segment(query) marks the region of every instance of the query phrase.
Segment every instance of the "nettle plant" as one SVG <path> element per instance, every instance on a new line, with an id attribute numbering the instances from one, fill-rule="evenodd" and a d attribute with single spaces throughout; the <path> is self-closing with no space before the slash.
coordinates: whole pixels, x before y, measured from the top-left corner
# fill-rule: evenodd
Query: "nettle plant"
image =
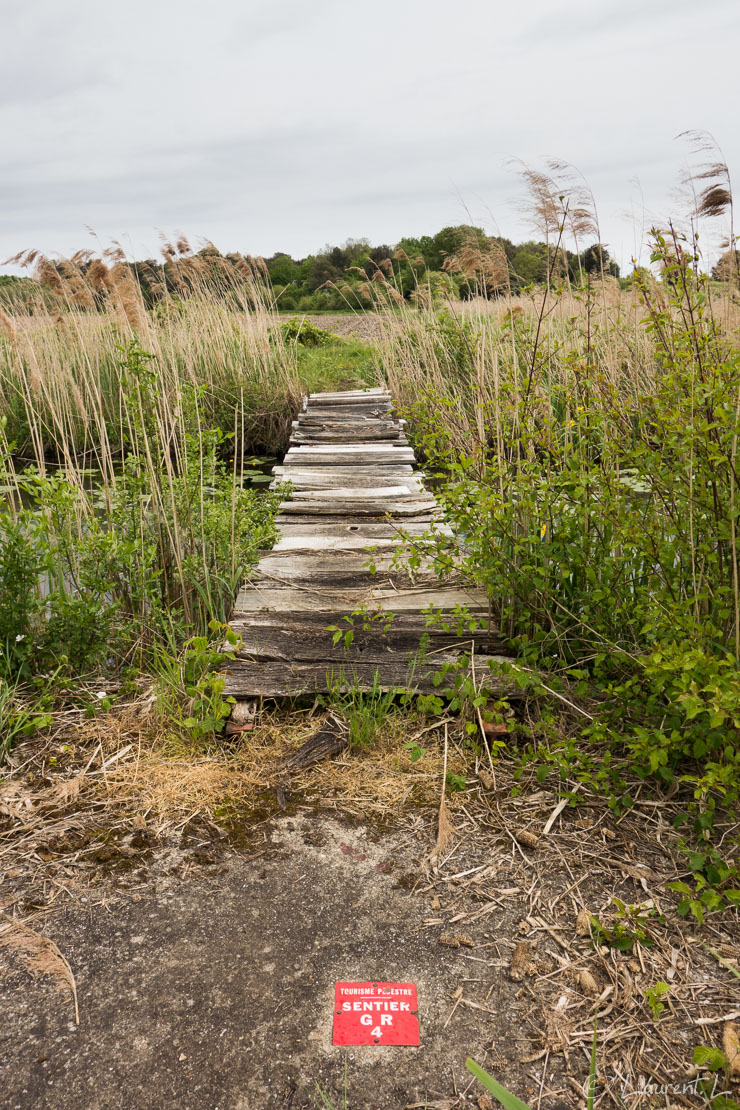
<path id="1" fill-rule="evenodd" d="M 439 494 L 456 537 L 431 536 L 422 556 L 487 590 L 495 618 L 525 663 L 599 697 L 599 712 L 581 734 L 591 745 L 562 744 L 562 768 L 607 790 L 616 808 L 631 804 L 626 778 L 682 783 L 694 791 L 691 813 L 704 842 L 710 838 L 716 800 L 737 803 L 740 779 L 740 603 L 738 533 L 740 522 L 740 357 L 713 316 L 708 279 L 699 272 L 697 252 L 675 234 L 655 234 L 653 256 L 663 280 L 637 275 L 651 349 L 651 364 L 635 375 L 625 365 L 623 385 L 602 373 L 590 330 L 584 330 L 580 347 L 561 350 L 556 341 L 533 338 L 535 326 L 516 321 L 511 364 L 495 366 L 498 385 L 492 400 L 482 403 L 475 417 L 480 442 L 461 452 L 446 398 L 424 396 L 410 411 L 417 443 L 440 482 Z M 710 877 L 703 871 L 697 897 L 707 911 L 737 897 L 737 867 L 729 858 Z"/>

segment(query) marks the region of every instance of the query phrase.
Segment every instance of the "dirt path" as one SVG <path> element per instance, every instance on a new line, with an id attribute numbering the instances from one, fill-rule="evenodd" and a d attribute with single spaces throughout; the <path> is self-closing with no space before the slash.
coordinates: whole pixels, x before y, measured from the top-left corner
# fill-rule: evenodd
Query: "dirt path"
<path id="1" fill-rule="evenodd" d="M 120 735 L 103 724 L 53 766 L 49 743 L 31 741 L 12 752 L 17 771 L 0 784 L 0 1103 L 11 1110 L 348 1110 L 491 1110 L 464 1066 L 469 1054 L 534 1110 L 582 1109 L 596 1023 L 598 1107 L 703 1106 L 692 1064 L 696 1045 L 721 1046 L 727 1022 L 737 1020 L 740 949 L 737 913 L 711 918 L 702 929 L 676 914 L 670 883 L 687 875 L 670 804 L 646 797 L 621 818 L 580 784 L 578 807 L 564 805 L 552 785 L 514 776 L 514 764 L 498 763 L 495 779 L 460 746 L 449 753 L 458 788 L 449 799 L 453 831 L 439 858 L 429 858 L 436 838 L 441 756 L 429 725 L 416 734 L 425 751 L 414 763 L 397 735 L 302 773 L 287 791 L 287 813 L 269 813 L 260 784 L 288 735 L 285 721 L 258 729 L 238 747 L 187 760 L 153 737 L 138 745 L 131 719 Z M 420 1048 L 335 1047 L 331 1044 L 334 982 L 377 980 L 418 984 Z M 59 956 L 33 977 L 24 929 L 56 943 Z M 75 976 L 80 1022 L 61 965 L 62 956 Z M 648 1086 L 665 1086 L 671 1098 L 652 1102 Z M 241 784 L 252 784 L 240 811 L 233 798 Z M 219 798 L 230 798 L 227 836 Z M 293 744 L 305 739 L 306 721 L 300 718 Z"/>
<path id="2" fill-rule="evenodd" d="M 17 965 L 5 979 L 2 993 L 5 1018 L 0 1043 L 8 1110 L 49 1107 L 55 1110 L 270 1110 L 319 1106 L 318 1084 L 341 1106 L 345 1078 L 353 1109 L 427 1105 L 469 1085 L 463 1066 L 466 1054 L 483 1055 L 490 1041 L 490 1025 L 465 1008 L 446 1026 L 456 985 L 476 970 L 463 949 L 441 947 L 423 923 L 429 901 L 411 892 L 426 845 L 413 830 L 388 834 L 305 812 L 264 827 L 262 845 L 243 856 L 210 839 L 206 827 L 180 846 L 158 853 L 144 880 L 106 889 L 54 919 L 48 930 L 75 968 L 81 1025 L 74 1025 L 71 1003 L 49 984 L 30 981 Z M 375 979 L 415 981 L 420 996 L 421 1048 L 336 1048 L 331 1045 L 334 981 Z M 531 1047 L 525 1032 L 509 1032 L 503 1052 L 513 1060 Z M 491 1006 L 492 1016 L 511 1009 L 500 997 Z"/>

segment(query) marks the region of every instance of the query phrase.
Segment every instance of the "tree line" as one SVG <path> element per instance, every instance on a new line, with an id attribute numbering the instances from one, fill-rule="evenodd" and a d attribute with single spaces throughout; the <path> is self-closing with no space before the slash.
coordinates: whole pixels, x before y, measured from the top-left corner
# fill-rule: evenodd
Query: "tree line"
<path id="1" fill-rule="evenodd" d="M 328 246 L 323 250 L 299 260 L 282 251 L 264 259 L 278 304 L 284 311 L 309 311 L 370 306 L 381 292 L 373 286 L 385 286 L 386 298 L 389 290 L 399 301 L 439 294 L 465 299 L 476 296 L 493 297 L 510 290 L 516 293 L 528 286 L 566 280 L 579 285 L 590 277 L 619 276 L 619 268 L 603 244 L 594 243 L 578 254 L 551 243 L 532 240 L 517 244 L 506 238 L 488 236 L 482 228 L 466 225 L 446 227 L 433 236 L 405 237 L 393 246 L 386 244 L 374 246 L 366 239 L 350 239 L 340 246 Z"/>
<path id="2" fill-rule="evenodd" d="M 604 245 L 595 242 L 578 254 L 558 244 L 532 240 L 517 244 L 506 238 L 488 236 L 482 228 L 465 225 L 444 228 L 433 236 L 405 237 L 396 244 L 373 245 L 366 239 L 351 239 L 300 259 L 280 250 L 264 260 L 236 252 L 223 254 L 211 243 L 195 251 L 184 237 L 163 245 L 161 260 L 127 261 L 117 244 L 105 253 L 104 261 L 83 250 L 68 259 L 54 260 L 36 251 L 23 252 L 12 260 L 32 271 L 33 278 L 0 276 L 0 294 L 4 301 L 31 304 L 43 299 L 47 309 L 63 303 L 80 310 L 104 309 L 114 286 L 135 279 L 147 307 L 153 308 L 165 298 L 203 289 L 228 293 L 229 289 L 250 285 L 269 286 L 278 311 L 290 312 L 371 308 L 379 302 L 409 301 L 440 296 L 464 299 L 479 296 L 490 298 L 510 290 L 516 293 L 531 285 L 570 283 L 581 284 L 592 277 L 619 276 L 619 269 Z"/>

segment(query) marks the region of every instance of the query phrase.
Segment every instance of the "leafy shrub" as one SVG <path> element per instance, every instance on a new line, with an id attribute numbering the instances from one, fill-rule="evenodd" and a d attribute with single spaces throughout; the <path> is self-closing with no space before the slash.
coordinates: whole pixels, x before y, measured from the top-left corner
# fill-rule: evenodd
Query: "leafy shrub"
<path id="1" fill-rule="evenodd" d="M 333 341 L 334 337 L 326 329 L 322 329 L 306 318 L 294 317 L 281 324 L 281 331 L 285 341 L 298 343 L 306 347 L 318 347 L 325 346 Z"/>
<path id="2" fill-rule="evenodd" d="M 581 731 L 591 748 L 562 745 L 562 766 L 608 791 L 616 807 L 631 804 L 624 775 L 689 784 L 695 793 L 694 814 L 707 822 L 701 834 L 708 837 L 717 796 L 734 806 L 740 796 L 740 672 L 740 551 L 740 357 L 712 315 L 706 278 L 697 271 L 696 258 L 677 241 L 656 235 L 654 257 L 666 276 L 663 285 L 639 277 L 653 364 L 650 378 L 625 393 L 604 378 L 586 331 L 581 347 L 565 352 L 544 342 L 535 323 L 505 323 L 512 333 L 511 363 L 498 363 L 495 395 L 465 417 L 478 430 L 477 445 L 461 453 L 456 436 L 464 400 L 429 393 L 410 408 L 416 438 L 441 482 L 440 496 L 457 538 L 438 536 L 429 546 L 437 568 L 453 567 L 488 593 L 493 611 L 514 648 L 533 668 L 548 671 L 600 700 L 594 722 Z M 462 384 L 482 355 L 463 330 L 453 343 L 448 322 L 437 325 L 445 338 L 418 347 L 436 381 L 440 364 Z M 724 884 L 732 884 L 731 863 Z"/>

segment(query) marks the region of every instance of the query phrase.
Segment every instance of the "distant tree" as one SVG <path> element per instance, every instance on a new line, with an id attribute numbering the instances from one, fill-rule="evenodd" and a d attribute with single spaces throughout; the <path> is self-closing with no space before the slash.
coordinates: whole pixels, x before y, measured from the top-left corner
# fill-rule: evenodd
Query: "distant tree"
<path id="1" fill-rule="evenodd" d="M 493 297 L 509 285 L 509 265 L 505 250 L 499 241 L 480 233 L 480 229 L 467 228 L 462 231 L 460 244 L 454 253 L 447 255 L 443 263 L 443 269 L 449 273 L 456 275 L 461 296 L 466 299 L 476 296 Z"/>
<path id="2" fill-rule="evenodd" d="M 288 253 L 278 252 L 266 260 L 268 270 L 272 284 L 280 284 L 286 286 L 300 280 L 300 266 Z"/>
<path id="3" fill-rule="evenodd" d="M 305 285 L 310 292 L 316 291 L 328 282 L 334 283 L 338 281 L 343 274 L 343 268 L 331 261 L 331 257 L 321 253 L 313 258 L 309 273 Z M 335 248 L 337 252 L 341 248 Z"/>
<path id="4" fill-rule="evenodd" d="M 422 259 L 426 269 L 438 271 L 440 268 L 442 259 L 436 246 L 434 237 L 428 236 L 413 238 L 406 237 L 401 239 L 397 245 L 396 250 L 402 251 L 411 259 L 415 260 Z"/>
<path id="5" fill-rule="evenodd" d="M 547 277 L 548 260 L 546 244 L 533 241 L 529 241 L 517 246 L 510 261 L 512 275 L 515 285 L 519 287 L 530 284 L 544 282 Z"/>
<path id="6" fill-rule="evenodd" d="M 619 266 L 610 256 L 608 249 L 603 244 L 594 243 L 581 253 L 580 258 L 581 267 L 584 273 L 596 276 L 607 274 L 618 278 L 620 274 Z"/>
<path id="7" fill-rule="evenodd" d="M 732 283 L 736 287 L 740 285 L 740 251 L 728 249 L 721 256 L 711 271 L 711 275 L 715 280 L 719 281 Z"/>
<path id="8" fill-rule="evenodd" d="M 445 259 L 458 251 L 464 246 L 471 248 L 487 249 L 490 239 L 482 228 L 466 225 L 459 225 L 444 228 L 434 236 L 434 244 L 437 252 L 436 265 L 432 266 L 433 269 L 442 269 Z"/>

